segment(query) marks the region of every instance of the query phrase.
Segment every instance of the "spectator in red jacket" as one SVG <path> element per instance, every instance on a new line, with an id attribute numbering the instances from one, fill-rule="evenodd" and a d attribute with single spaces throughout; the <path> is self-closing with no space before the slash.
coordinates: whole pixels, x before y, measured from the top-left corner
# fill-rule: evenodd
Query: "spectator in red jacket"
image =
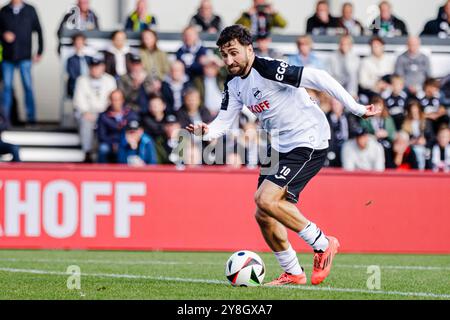
<path id="1" fill-rule="evenodd" d="M 408 104 L 406 108 L 406 115 L 401 130 L 409 134 L 410 139 L 410 143 L 416 155 L 419 167 L 421 170 L 425 169 L 426 163 L 426 146 L 430 144 L 434 139 L 434 134 L 432 124 L 426 119 L 420 104 L 418 100 L 411 100 Z"/>
<path id="2" fill-rule="evenodd" d="M 418 169 L 419 167 L 416 155 L 411 146 L 409 134 L 403 131 L 401 131 L 396 134 L 393 144 L 392 153 L 391 160 L 392 158 L 392 163 L 386 162 L 386 168 L 394 168 L 398 170 L 407 170 Z"/>

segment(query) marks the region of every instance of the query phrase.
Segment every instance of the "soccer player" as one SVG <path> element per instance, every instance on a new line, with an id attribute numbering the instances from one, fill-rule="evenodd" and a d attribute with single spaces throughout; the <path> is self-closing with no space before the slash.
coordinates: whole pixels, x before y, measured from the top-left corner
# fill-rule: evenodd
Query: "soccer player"
<path id="1" fill-rule="evenodd" d="M 232 25 L 222 31 L 217 42 L 223 60 L 230 74 L 226 82 L 221 109 L 216 119 L 209 126 L 204 123 L 191 124 L 185 129 L 196 135 L 202 135 L 204 140 L 208 141 L 221 136 L 229 129 L 245 104 L 258 118 L 264 130 L 272 134 L 277 131 L 278 142 L 271 141 L 271 152 L 279 152 L 279 161 L 274 172 L 266 175 L 261 174 L 258 181 L 258 189 L 255 195 L 256 208 L 256 219 L 260 227 L 263 237 L 275 255 L 284 273 L 278 278 L 267 285 L 305 284 L 307 280 L 304 270 L 300 265 L 296 254 L 289 242 L 286 228 L 293 230 L 315 250 L 311 284 L 318 285 L 329 275 L 333 259 L 339 248 L 339 241 L 331 236 L 327 236 L 315 224 L 304 217 L 295 205 L 298 201 L 299 195 L 309 181 L 319 172 L 326 158 L 330 135 L 330 129 L 325 115 L 308 94 L 305 88 L 323 91 L 337 99 L 354 114 L 366 118 L 379 113 L 374 105 L 366 106 L 358 104 L 344 88 L 326 72 L 312 68 L 292 66 L 282 61 L 255 56 L 250 31 L 241 25 Z"/>

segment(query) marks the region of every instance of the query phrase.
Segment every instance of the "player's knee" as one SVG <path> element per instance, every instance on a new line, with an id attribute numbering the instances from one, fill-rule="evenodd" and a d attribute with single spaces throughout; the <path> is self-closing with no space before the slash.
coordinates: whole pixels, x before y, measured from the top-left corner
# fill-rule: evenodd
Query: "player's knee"
<path id="1" fill-rule="evenodd" d="M 275 204 L 275 202 L 272 196 L 267 194 L 263 192 L 257 192 L 255 195 L 255 202 L 257 206 L 260 210 L 270 214 Z"/>

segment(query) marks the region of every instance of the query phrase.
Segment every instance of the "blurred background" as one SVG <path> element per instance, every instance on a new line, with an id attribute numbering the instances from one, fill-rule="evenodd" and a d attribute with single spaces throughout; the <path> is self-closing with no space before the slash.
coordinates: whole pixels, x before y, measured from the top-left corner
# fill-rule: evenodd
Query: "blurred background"
<path id="1" fill-rule="evenodd" d="M 59 73 L 60 65 L 55 49 L 59 40 L 55 35 L 64 14 L 74 5 L 76 1 L 66 0 L 55 1 L 49 0 L 28 2 L 35 6 L 40 16 L 47 48 L 41 64 L 36 66 L 36 73 L 41 74 L 45 72 L 46 78 L 54 84 L 56 89 L 60 89 Z M 187 24 L 199 5 L 199 0 L 191 0 L 181 1 L 177 0 L 157 1 L 148 0 L 150 12 L 158 17 L 158 30 L 170 32 L 180 32 Z M 427 21 L 436 17 L 436 10 L 445 2 L 440 0 L 406 2 L 398 0 L 391 2 L 396 12 L 401 13 L 412 34 L 418 35 Z M 272 2 L 276 8 L 288 21 L 286 28 L 277 30 L 277 33 L 298 35 L 306 32 L 306 20 L 314 13 L 315 1 L 274 0 Z M 99 14 L 101 30 L 112 30 L 123 27 L 127 16 L 133 9 L 135 5 L 134 0 L 91 0 L 90 4 L 93 11 Z M 47 121 L 55 121 L 59 120 L 58 110 L 47 106 L 58 106 L 60 96 L 53 94 L 43 82 L 35 81 L 36 90 L 42 93 L 37 98 L 38 103 L 43 106 L 38 110 L 38 118 Z M 224 26 L 232 24 L 238 19 L 241 12 L 247 10 L 252 1 L 240 1 L 236 0 L 226 1 L 217 0 L 212 2 L 215 11 L 222 17 Z M 356 2 L 354 15 L 360 22 L 367 22 L 368 10 L 371 6 L 378 6 L 376 1 L 365 0 Z M 331 13 L 338 17 L 341 13 L 341 6 L 345 1 L 341 0 L 329 1 Z M 6 4 L 7 0 L 0 3 Z"/>
<path id="2" fill-rule="evenodd" d="M 322 93 L 310 92 L 326 114 L 333 130 L 328 165 L 352 170 L 417 169 L 448 170 L 449 109 L 450 39 L 449 19 L 450 5 L 447 1 L 359 1 L 355 3 L 337 0 L 323 1 L 256 0 L 252 1 L 174 1 L 129 0 L 31 1 L 24 2 L 33 10 L 21 10 L 24 1 L 3 1 L 2 25 L 3 59 L 0 103 L 4 119 L 2 141 L 15 147 L 5 146 L 3 161 L 26 161 L 126 163 L 133 165 L 148 164 L 201 164 L 206 162 L 199 153 L 203 146 L 199 141 L 192 141 L 186 160 L 172 153 L 175 148 L 179 128 L 196 121 L 211 122 L 217 114 L 226 73 L 215 48 L 215 40 L 222 27 L 235 23 L 244 24 L 252 30 L 258 55 L 287 60 L 291 64 L 320 68 L 330 72 L 361 104 L 377 103 L 386 110 L 382 116 L 372 121 L 362 121 L 345 112 L 340 104 Z M 245 147 L 244 154 L 236 154 L 237 146 L 247 143 L 249 138 L 236 136 L 231 146 L 224 146 L 225 161 L 236 167 L 257 165 L 259 161 L 255 146 Z M 152 158 L 119 157 L 120 145 L 129 138 L 125 131 L 138 131 L 149 141 Z M 258 129 L 258 124 L 249 112 L 244 112 L 234 127 L 248 133 Z M 15 36 L 9 29 L 18 27 L 20 19 L 33 22 Z M 357 165 L 356 159 L 363 149 L 372 155 Z M 117 110 L 108 114 L 114 108 L 111 93 L 116 89 Z M 136 120 L 136 130 L 126 128 L 130 120 Z M 103 79 L 93 85 L 92 78 Z"/>

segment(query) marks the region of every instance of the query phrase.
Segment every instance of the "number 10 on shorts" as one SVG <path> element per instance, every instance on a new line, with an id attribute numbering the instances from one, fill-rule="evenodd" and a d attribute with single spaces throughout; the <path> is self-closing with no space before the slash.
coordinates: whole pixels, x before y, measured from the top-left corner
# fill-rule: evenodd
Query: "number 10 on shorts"
<path id="1" fill-rule="evenodd" d="M 275 178 L 280 179 L 286 180 L 286 178 L 289 174 L 291 171 L 291 169 L 285 166 L 284 165 L 281 171 L 280 170 L 280 175 L 275 175 Z"/>

